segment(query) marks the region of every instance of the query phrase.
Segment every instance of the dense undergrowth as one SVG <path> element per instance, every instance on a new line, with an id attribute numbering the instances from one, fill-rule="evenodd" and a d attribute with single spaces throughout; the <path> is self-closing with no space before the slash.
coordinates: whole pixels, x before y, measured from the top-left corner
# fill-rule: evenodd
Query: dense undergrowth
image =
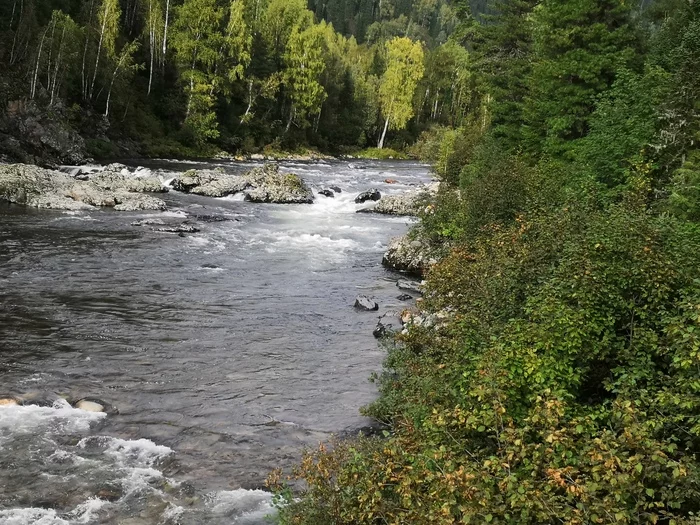
<path id="1" fill-rule="evenodd" d="M 302 495 L 292 495 L 279 471 L 270 480 L 278 491 L 282 524 L 420 524 L 487 523 L 534 524 L 643 523 L 687 524 L 700 522 L 700 241 L 699 87 L 696 80 L 700 58 L 700 8 L 696 2 L 659 2 L 642 13 L 624 8 L 622 3 L 598 1 L 568 3 L 511 1 L 487 26 L 469 25 L 465 31 L 475 43 L 475 66 L 485 90 L 499 95 L 471 125 L 422 138 L 417 147 L 430 151 L 443 184 L 437 200 L 414 232 L 440 245 L 447 254 L 428 274 L 422 310 L 439 314 L 439 322 L 429 327 L 412 325 L 390 345 L 378 399 L 365 412 L 390 425 L 385 435 L 329 444 L 307 455 L 291 477 L 306 483 Z M 504 45 L 516 46 L 521 53 L 501 54 Z"/>

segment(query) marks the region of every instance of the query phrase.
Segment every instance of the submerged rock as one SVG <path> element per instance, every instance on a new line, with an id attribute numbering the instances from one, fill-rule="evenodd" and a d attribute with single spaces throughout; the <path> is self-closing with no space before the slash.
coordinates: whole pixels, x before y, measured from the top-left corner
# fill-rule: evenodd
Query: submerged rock
<path id="1" fill-rule="evenodd" d="M 176 233 L 180 234 L 189 233 L 196 233 L 200 231 L 200 229 L 194 226 L 185 223 L 180 224 L 180 225 L 172 227 L 158 228 L 154 230 L 158 232 L 169 233 Z"/>
<path id="2" fill-rule="evenodd" d="M 91 181 L 77 181 L 67 174 L 30 165 L 15 164 L 13 165 L 0 165 L 0 199 L 17 204 L 40 208 L 68 210 L 84 210 L 96 207 L 111 207 L 119 211 L 146 210 L 163 210 L 167 207 L 162 200 L 135 192 L 136 186 L 104 187 Z M 145 192 L 151 186 L 143 186 Z"/>
<path id="3" fill-rule="evenodd" d="M 164 226 L 166 223 L 161 219 L 141 219 L 143 220 L 138 220 L 131 223 L 132 226 L 152 226 L 159 225 Z"/>
<path id="4" fill-rule="evenodd" d="M 354 307 L 360 310 L 369 311 L 378 311 L 379 307 L 378 303 L 367 297 L 360 294 L 355 300 Z"/>
<path id="5" fill-rule="evenodd" d="M 4 395 L 0 395 L 0 406 L 17 406 L 21 404 L 21 400 L 20 399 L 15 397 L 15 396 Z"/>
<path id="6" fill-rule="evenodd" d="M 319 195 L 323 195 L 327 197 L 333 198 L 335 197 L 335 193 L 330 189 L 324 189 L 318 192 Z"/>
<path id="7" fill-rule="evenodd" d="M 361 193 L 355 198 L 355 203 L 360 204 L 369 201 L 379 201 L 381 198 L 381 194 L 378 189 L 372 189 L 368 190 Z"/>
<path id="8" fill-rule="evenodd" d="M 117 414 L 118 410 L 113 406 L 100 399 L 87 397 L 75 401 L 72 405 L 74 408 L 90 412 L 112 414 Z"/>
<path id="9" fill-rule="evenodd" d="M 402 294 L 398 296 L 397 295 L 397 300 L 402 301 L 409 301 L 413 299 L 413 296 L 409 294 Z"/>
<path id="10" fill-rule="evenodd" d="M 334 186 L 329 186 L 329 190 L 330 189 L 336 193 L 342 193 L 342 189 L 338 186 L 336 185 L 332 185 Z"/>

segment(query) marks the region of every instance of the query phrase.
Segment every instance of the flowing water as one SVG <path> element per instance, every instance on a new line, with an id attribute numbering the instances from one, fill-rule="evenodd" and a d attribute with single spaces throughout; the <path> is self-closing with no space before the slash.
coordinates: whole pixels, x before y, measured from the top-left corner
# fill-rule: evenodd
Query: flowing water
<path id="1" fill-rule="evenodd" d="M 317 190 L 336 184 L 343 190 L 334 199 L 318 195 L 314 205 L 249 204 L 237 197 L 218 199 L 171 193 L 164 196 L 169 208 L 166 212 L 122 213 L 106 210 L 75 213 L 32 210 L 0 203 L 0 392 L 34 401 L 20 406 L 0 406 L 0 524 L 246 524 L 266 523 L 272 509 L 270 494 L 260 489 L 272 468 L 292 466 L 303 450 L 338 434 L 352 434 L 371 423 L 357 412 L 377 394 L 368 377 L 380 368 L 384 353 L 371 334 L 378 314 L 352 308 L 357 294 L 373 295 L 384 309 L 402 308 L 394 274 L 380 267 L 381 256 L 390 238 L 406 232 L 408 219 L 356 213 L 355 195 L 373 186 L 385 193 L 401 192 L 430 178 L 425 166 L 405 162 L 370 162 L 363 168 L 336 163 L 283 164 L 284 170 L 298 173 Z M 218 166 L 234 173 L 251 167 L 240 163 L 199 164 L 162 161 L 147 165 L 166 182 L 186 169 Z M 131 224 L 147 217 L 177 223 L 187 220 L 202 231 L 184 236 L 154 231 L 154 227 Z M 108 415 L 75 409 L 67 402 L 85 397 L 101 399 L 118 411 Z"/>

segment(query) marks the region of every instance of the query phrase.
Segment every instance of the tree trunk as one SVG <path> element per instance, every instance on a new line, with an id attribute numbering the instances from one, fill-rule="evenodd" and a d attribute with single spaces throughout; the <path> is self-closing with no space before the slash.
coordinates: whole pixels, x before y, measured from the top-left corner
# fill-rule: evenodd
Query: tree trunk
<path id="1" fill-rule="evenodd" d="M 149 19 L 149 38 L 150 56 L 149 79 L 147 95 L 150 95 L 152 87 L 153 69 L 154 62 L 155 44 L 155 29 L 153 21 L 152 6 L 152 0 L 149 4 L 149 10 L 150 14 Z"/>
<path id="2" fill-rule="evenodd" d="M 166 3 L 165 20 L 164 25 L 163 48 L 162 46 L 163 60 L 163 65 L 165 64 L 165 60 L 167 48 L 168 25 L 169 21 L 169 10 L 170 0 L 167 0 Z"/>
<path id="3" fill-rule="evenodd" d="M 47 27 L 42 36 L 39 47 L 37 56 L 35 69 L 33 77 L 31 84 L 30 97 L 33 100 L 35 96 L 37 81 L 38 83 L 38 75 L 40 62 L 45 38 L 49 28 Z"/>
<path id="4" fill-rule="evenodd" d="M 87 99 L 87 88 L 86 67 L 87 53 L 90 39 L 89 34 L 89 30 L 92 23 L 92 19 L 94 8 L 94 0 L 91 0 L 89 10 L 89 15 L 88 22 L 86 25 L 86 30 L 85 43 L 82 62 L 81 83 L 82 87 L 83 99 Z"/>
<path id="5" fill-rule="evenodd" d="M 253 102 L 253 80 L 249 81 L 248 105 L 248 106 L 240 122 L 241 126 L 244 122 L 246 117 L 249 115 L 252 108 Z"/>
<path id="6" fill-rule="evenodd" d="M 106 30 L 107 16 L 106 11 L 100 33 L 100 37 L 98 45 L 96 60 L 95 64 L 95 68 L 89 92 L 89 98 L 92 99 L 92 95 L 94 91 L 94 87 L 98 70 L 100 59 L 101 52 L 104 36 Z M 107 9 L 107 5 L 103 3 L 105 10 Z"/>
<path id="7" fill-rule="evenodd" d="M 62 56 L 65 40 L 66 25 L 64 22 L 64 25 L 59 46 L 59 49 L 55 63 L 53 78 L 49 83 L 50 87 L 50 105 L 53 105 L 57 89 L 58 81 L 57 82 L 61 64 Z"/>
<path id="8" fill-rule="evenodd" d="M 20 0 L 20 10 L 19 12 L 17 28 L 14 33 L 12 46 L 10 54 L 10 64 L 13 66 L 17 58 L 15 53 L 17 45 L 17 41 L 18 37 L 21 27 L 23 17 L 24 7 L 24 0 Z M 13 12 L 14 14 L 14 7 Z"/>
<path id="9" fill-rule="evenodd" d="M 289 119 L 288 120 L 285 130 L 284 134 L 286 135 L 289 131 L 293 119 L 294 111 L 294 107 L 293 105 L 290 109 Z"/>
<path id="10" fill-rule="evenodd" d="M 379 139 L 378 148 L 383 150 L 385 139 L 389 125 L 389 117 L 387 117 L 380 140 Z"/>

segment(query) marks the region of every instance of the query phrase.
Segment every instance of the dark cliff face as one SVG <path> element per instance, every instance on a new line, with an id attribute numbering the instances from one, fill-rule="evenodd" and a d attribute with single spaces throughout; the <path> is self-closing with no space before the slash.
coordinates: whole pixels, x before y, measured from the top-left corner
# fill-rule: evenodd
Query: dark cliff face
<path id="1" fill-rule="evenodd" d="M 4 116 L 0 120 L 0 158 L 9 161 L 17 161 L 41 165 L 70 164 L 81 164 L 86 158 L 85 141 L 70 124 L 60 107 L 50 113 L 22 100 L 8 102 Z"/>

